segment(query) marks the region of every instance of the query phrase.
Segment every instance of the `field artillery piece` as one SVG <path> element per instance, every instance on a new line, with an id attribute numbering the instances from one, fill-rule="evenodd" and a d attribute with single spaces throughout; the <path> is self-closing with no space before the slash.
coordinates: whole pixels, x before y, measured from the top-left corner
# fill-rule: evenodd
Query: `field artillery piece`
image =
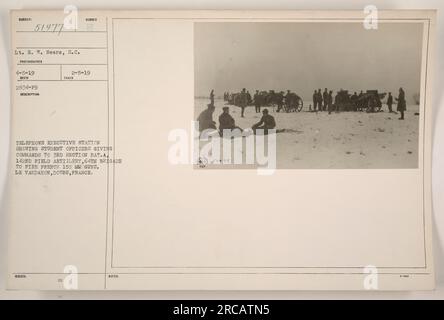
<path id="1" fill-rule="evenodd" d="M 301 112 L 303 108 L 303 101 L 301 97 L 294 93 L 287 93 L 286 97 L 285 95 L 284 111 L 288 113 L 291 112 Z"/>
<path id="2" fill-rule="evenodd" d="M 347 90 L 340 90 L 337 94 L 335 100 L 335 110 L 340 111 L 364 111 L 368 113 L 380 112 L 382 108 L 382 101 L 385 97 L 387 93 L 379 93 L 378 90 L 368 90 L 360 96 L 355 95 L 351 95 Z"/>
<path id="3" fill-rule="evenodd" d="M 382 108 L 382 101 L 385 97 L 387 93 L 379 93 L 378 90 L 367 90 L 362 96 L 357 98 L 357 109 L 361 111 L 365 111 L 368 113 L 380 112 Z"/>

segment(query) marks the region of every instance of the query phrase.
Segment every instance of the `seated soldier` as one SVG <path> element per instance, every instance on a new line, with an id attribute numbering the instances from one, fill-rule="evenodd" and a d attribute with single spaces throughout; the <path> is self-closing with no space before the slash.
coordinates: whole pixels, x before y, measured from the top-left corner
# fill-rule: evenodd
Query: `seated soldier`
<path id="1" fill-rule="evenodd" d="M 229 107 L 223 107 L 223 112 L 219 117 L 219 130 L 222 137 L 224 133 L 224 130 L 230 130 L 239 129 L 241 133 L 242 132 L 241 128 L 235 125 L 235 121 L 233 117 L 229 114 Z"/>
<path id="2" fill-rule="evenodd" d="M 201 132 L 208 129 L 217 129 L 216 127 L 216 123 L 214 122 L 212 117 L 215 110 L 215 106 L 211 103 L 207 105 L 207 109 L 201 112 L 197 120 L 199 123 L 199 131 Z"/>
<path id="3" fill-rule="evenodd" d="M 268 130 L 270 129 L 274 129 L 276 127 L 276 123 L 274 117 L 270 115 L 269 114 L 268 109 L 264 109 L 262 113 L 263 113 L 263 115 L 260 121 L 252 126 L 252 128 L 255 134 L 258 129 L 260 129 L 264 130 L 264 134 L 268 134 Z"/>

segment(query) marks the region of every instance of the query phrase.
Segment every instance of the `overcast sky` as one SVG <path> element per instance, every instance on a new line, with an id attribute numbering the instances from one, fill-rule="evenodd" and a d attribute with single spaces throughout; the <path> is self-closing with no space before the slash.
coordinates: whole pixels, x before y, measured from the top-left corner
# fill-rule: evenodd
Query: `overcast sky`
<path id="1" fill-rule="evenodd" d="M 361 23 L 284 23 L 208 22 L 195 24 L 195 96 L 208 96 L 211 89 L 215 89 L 216 96 L 222 95 L 224 91 L 238 92 L 244 87 L 252 92 L 257 89 L 285 91 L 289 89 L 301 95 L 304 100 L 310 101 L 314 88 L 328 88 L 336 91 L 342 88 L 354 91 L 372 89 L 377 89 L 383 92 L 390 91 L 397 95 L 399 87 L 403 87 L 410 103 L 414 94 L 420 92 L 420 76 L 423 27 L 421 23 L 379 23 L 379 30 L 366 30 Z"/>

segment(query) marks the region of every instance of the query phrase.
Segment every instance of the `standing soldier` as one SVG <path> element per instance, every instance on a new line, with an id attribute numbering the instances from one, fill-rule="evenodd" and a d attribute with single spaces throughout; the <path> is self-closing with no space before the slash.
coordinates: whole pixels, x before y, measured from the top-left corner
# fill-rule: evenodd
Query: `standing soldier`
<path id="1" fill-rule="evenodd" d="M 315 90 L 313 94 L 313 111 L 317 112 L 315 111 L 317 111 L 318 99 L 317 91 Z"/>
<path id="2" fill-rule="evenodd" d="M 210 95 L 210 104 L 214 105 L 214 90 L 215 89 L 211 90 Z"/>
<path id="3" fill-rule="evenodd" d="M 328 112 L 330 115 L 333 109 L 333 91 L 329 91 L 327 100 L 328 102 Z"/>
<path id="4" fill-rule="evenodd" d="M 323 94 L 323 103 L 324 101 L 323 111 L 326 111 L 328 108 L 328 99 L 329 95 L 328 90 L 326 87 Z"/>
<path id="5" fill-rule="evenodd" d="M 318 105 L 318 110 L 321 111 L 322 111 L 323 99 L 321 89 L 318 89 L 317 95 L 318 103 L 317 101 Z"/>
<path id="6" fill-rule="evenodd" d="M 253 100 L 255 107 L 255 111 L 256 113 L 260 113 L 261 104 L 259 90 L 256 90 L 256 93 L 254 95 Z"/>
<path id="7" fill-rule="evenodd" d="M 406 110 L 406 106 L 405 93 L 402 87 L 399 90 L 399 95 L 397 99 L 398 103 L 397 108 L 397 112 L 398 110 L 401 114 L 401 118 L 400 116 L 399 120 L 404 120 L 404 113 Z"/>
<path id="8" fill-rule="evenodd" d="M 392 107 L 393 103 L 393 97 L 391 92 L 390 91 L 387 99 L 387 104 L 389 112 L 389 113 L 393 113 Z"/>

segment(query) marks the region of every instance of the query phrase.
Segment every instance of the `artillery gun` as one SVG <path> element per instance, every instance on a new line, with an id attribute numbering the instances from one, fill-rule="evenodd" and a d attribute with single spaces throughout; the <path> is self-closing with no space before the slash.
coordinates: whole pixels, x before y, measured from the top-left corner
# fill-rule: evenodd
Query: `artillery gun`
<path id="1" fill-rule="evenodd" d="M 382 104 L 381 100 L 385 99 L 386 93 L 379 93 L 378 90 L 368 90 L 362 95 L 355 98 L 346 90 L 340 90 L 337 94 L 335 101 L 335 109 L 341 111 L 365 111 L 370 113 L 373 112 L 379 112 L 382 108 Z"/>
<path id="2" fill-rule="evenodd" d="M 285 99 L 284 109 L 286 113 L 293 112 L 301 112 L 303 108 L 303 101 L 301 97 L 294 93 L 290 93 L 289 95 L 288 93 Z"/>
<path id="3" fill-rule="evenodd" d="M 367 113 L 380 112 L 382 108 L 382 101 L 385 97 L 387 93 L 379 93 L 378 90 L 368 90 L 360 97 L 358 97 L 357 101 L 357 105 L 359 110 L 369 112 Z"/>

